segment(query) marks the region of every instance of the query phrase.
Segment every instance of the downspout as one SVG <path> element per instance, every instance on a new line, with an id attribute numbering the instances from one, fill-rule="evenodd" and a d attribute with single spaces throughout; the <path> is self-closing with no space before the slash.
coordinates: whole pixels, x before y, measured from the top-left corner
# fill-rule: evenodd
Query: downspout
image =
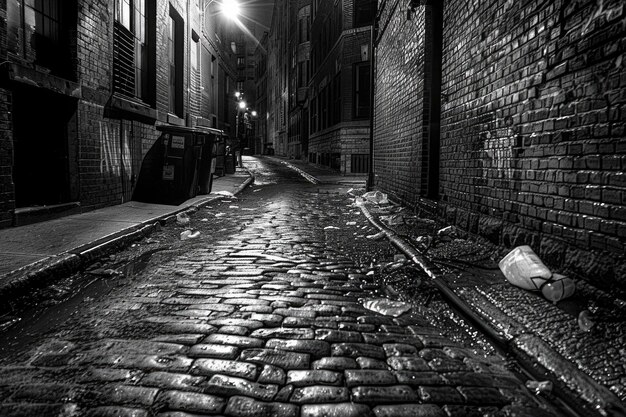
<path id="1" fill-rule="evenodd" d="M 375 88 L 375 77 L 374 73 L 375 69 L 375 60 L 377 44 L 376 38 L 378 25 L 378 11 L 374 15 L 374 20 L 371 27 L 370 34 L 370 105 L 369 148 L 369 158 L 368 175 L 366 187 L 369 192 L 374 186 L 375 179 L 374 170 L 374 127 L 375 109 L 374 104 L 375 96 L 374 92 Z"/>

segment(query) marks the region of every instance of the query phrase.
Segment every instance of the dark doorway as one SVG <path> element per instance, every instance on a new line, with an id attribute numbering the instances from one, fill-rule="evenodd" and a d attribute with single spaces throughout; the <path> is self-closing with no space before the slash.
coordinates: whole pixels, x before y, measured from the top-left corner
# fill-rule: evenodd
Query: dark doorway
<path id="1" fill-rule="evenodd" d="M 14 148 L 13 179 L 15 186 L 15 194 L 16 208 L 59 204 L 71 201 L 70 161 L 70 143 L 68 139 L 75 130 L 73 123 L 77 107 L 77 100 L 41 89 L 26 87 L 17 87 L 13 92 L 13 134 Z"/>

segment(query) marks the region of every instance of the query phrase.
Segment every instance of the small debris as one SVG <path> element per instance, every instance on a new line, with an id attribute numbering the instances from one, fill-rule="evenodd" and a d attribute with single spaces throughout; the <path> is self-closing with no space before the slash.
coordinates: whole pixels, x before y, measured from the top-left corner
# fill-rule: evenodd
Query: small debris
<path id="1" fill-rule="evenodd" d="M 394 256 L 394 262 L 406 262 L 407 259 L 405 255 L 401 254 L 397 254 L 395 255 Z"/>
<path id="2" fill-rule="evenodd" d="M 220 217 L 225 216 L 225 213 L 217 213 L 216 212 L 215 217 Z"/>
<path id="3" fill-rule="evenodd" d="M 184 212 L 183 212 L 176 214 L 176 221 L 177 225 L 181 226 L 185 226 L 189 224 L 190 223 L 190 219 L 188 215 Z"/>
<path id="4" fill-rule="evenodd" d="M 589 310 L 585 309 L 579 313 L 577 321 L 580 329 L 584 332 L 588 332 L 595 326 L 595 322 L 593 319 L 592 313 Z"/>
<path id="5" fill-rule="evenodd" d="M 369 239 L 378 240 L 384 237 L 385 235 L 385 233 L 381 231 L 381 232 L 371 235 L 367 235 L 366 238 Z"/>
<path id="6" fill-rule="evenodd" d="M 213 193 L 215 194 L 224 196 L 233 197 L 234 197 L 234 194 L 232 192 L 224 190 L 223 190 Z"/>
<path id="7" fill-rule="evenodd" d="M 180 235 L 180 240 L 185 240 L 192 239 L 196 238 L 200 236 L 200 231 L 196 231 L 194 232 L 191 230 L 184 230 Z"/>
<path id="8" fill-rule="evenodd" d="M 532 390 L 537 395 L 542 394 L 546 394 L 551 393 L 552 389 L 553 389 L 553 385 L 551 381 L 538 381 L 528 380 L 525 385 L 528 389 Z"/>
<path id="9" fill-rule="evenodd" d="M 333 226 L 327 226 L 323 228 L 325 229 L 323 230 L 338 229 L 339 229 L 339 227 Z"/>
<path id="10" fill-rule="evenodd" d="M 427 236 L 417 236 L 419 237 L 413 239 L 418 246 L 417 250 L 418 249 L 423 252 L 424 252 L 429 249 L 432 244 L 433 239 L 432 236 L 431 236 L 425 235 Z"/>
<path id="11" fill-rule="evenodd" d="M 203 222 L 207 222 L 208 220 L 208 218 L 204 218 L 200 220 Z"/>
<path id="12" fill-rule="evenodd" d="M 407 312 L 411 309 L 411 305 L 405 302 L 389 300 L 388 298 L 379 298 L 377 299 L 373 299 L 365 300 L 363 304 L 364 308 L 388 316 L 397 317 Z"/>
<path id="13" fill-rule="evenodd" d="M 448 226 L 446 227 L 441 229 L 437 231 L 437 236 L 441 239 L 447 239 L 451 240 L 460 237 L 460 232 L 457 227 L 453 226 Z"/>
<path id="14" fill-rule="evenodd" d="M 382 204 L 389 204 L 388 198 L 387 194 L 383 193 L 379 191 L 371 191 L 362 195 L 362 198 L 370 202 L 381 205 Z"/>
<path id="15" fill-rule="evenodd" d="M 351 222 L 346 222 L 347 227 L 348 226 L 352 226 L 358 224 L 354 221 L 349 221 Z"/>
<path id="16" fill-rule="evenodd" d="M 403 224 L 404 222 L 404 218 L 402 214 L 395 214 L 393 215 L 385 216 L 381 216 L 380 219 L 390 226 Z"/>

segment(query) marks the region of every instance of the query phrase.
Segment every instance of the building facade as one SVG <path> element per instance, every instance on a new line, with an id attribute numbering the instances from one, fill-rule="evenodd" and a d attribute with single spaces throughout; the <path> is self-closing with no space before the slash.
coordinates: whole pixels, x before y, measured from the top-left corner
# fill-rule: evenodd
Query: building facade
<path id="1" fill-rule="evenodd" d="M 406 204 L 433 211 L 454 224 L 504 246 L 530 245 L 549 266 L 567 274 L 587 279 L 602 288 L 626 290 L 626 144 L 624 102 L 626 87 L 623 62 L 626 42 L 625 11 L 619 2 L 580 1 L 576 2 L 469 2 L 453 0 L 444 2 L 407 2 L 409 10 L 393 9 L 388 2 L 380 13 L 376 53 L 373 186 Z"/>
<path id="2" fill-rule="evenodd" d="M 267 95 L 268 91 L 267 76 L 267 56 L 268 34 L 269 33 L 265 32 L 255 51 L 255 81 L 256 95 L 255 108 L 257 112 L 257 116 L 254 120 L 254 154 L 260 155 L 269 153 L 267 126 L 268 122 L 268 104 Z"/>
<path id="3" fill-rule="evenodd" d="M 345 0 L 335 1 L 313 0 L 311 12 L 312 25 L 311 36 L 311 79 L 308 86 L 309 114 L 309 129 L 308 160 L 312 163 L 329 167 L 344 174 L 363 174 L 368 172 L 370 124 L 370 57 L 372 24 L 376 13 L 377 3 L 373 0 Z"/>
<path id="4" fill-rule="evenodd" d="M 83 0 L 32 2 L 9 0 L 0 4 L 0 12 L 6 17 L 0 25 L 0 105 L 4 109 L 0 129 L 0 227 L 21 224 L 29 213 L 58 211 L 63 213 L 85 211 L 131 200 L 143 158 L 158 138 L 157 125 L 193 126 L 200 125 L 229 130 L 233 122 L 227 110 L 235 106 L 230 101 L 236 75 L 231 42 L 235 28 L 215 15 L 213 2 L 194 0 L 151 1 L 145 0 L 88 1 Z"/>
<path id="5" fill-rule="evenodd" d="M 308 85 L 310 77 L 311 0 L 300 0 L 291 5 L 289 13 L 289 53 L 288 76 L 289 89 L 288 110 L 288 124 L 287 155 L 291 158 L 301 159 L 308 155 L 308 104 Z"/>
<path id="6" fill-rule="evenodd" d="M 267 77 L 267 85 L 268 123 L 267 127 L 268 135 L 267 148 L 276 155 L 287 156 L 287 117 L 288 95 L 288 24 L 289 2 L 285 0 L 278 0 L 274 2 L 274 7 L 268 40 Z"/>

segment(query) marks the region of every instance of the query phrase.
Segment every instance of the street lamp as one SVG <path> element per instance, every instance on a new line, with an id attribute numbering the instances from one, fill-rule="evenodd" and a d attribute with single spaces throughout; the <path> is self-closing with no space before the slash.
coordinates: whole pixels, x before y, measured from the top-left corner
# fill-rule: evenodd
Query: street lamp
<path id="1" fill-rule="evenodd" d="M 244 93 L 236 90 L 235 95 L 237 102 L 236 112 L 235 134 L 237 142 L 234 151 L 236 155 L 238 148 L 239 152 L 237 158 L 239 167 L 243 167 L 242 158 L 242 148 L 241 133 L 240 126 L 244 121 L 243 113 L 245 113 L 247 108 L 247 104 L 244 98 Z"/>

